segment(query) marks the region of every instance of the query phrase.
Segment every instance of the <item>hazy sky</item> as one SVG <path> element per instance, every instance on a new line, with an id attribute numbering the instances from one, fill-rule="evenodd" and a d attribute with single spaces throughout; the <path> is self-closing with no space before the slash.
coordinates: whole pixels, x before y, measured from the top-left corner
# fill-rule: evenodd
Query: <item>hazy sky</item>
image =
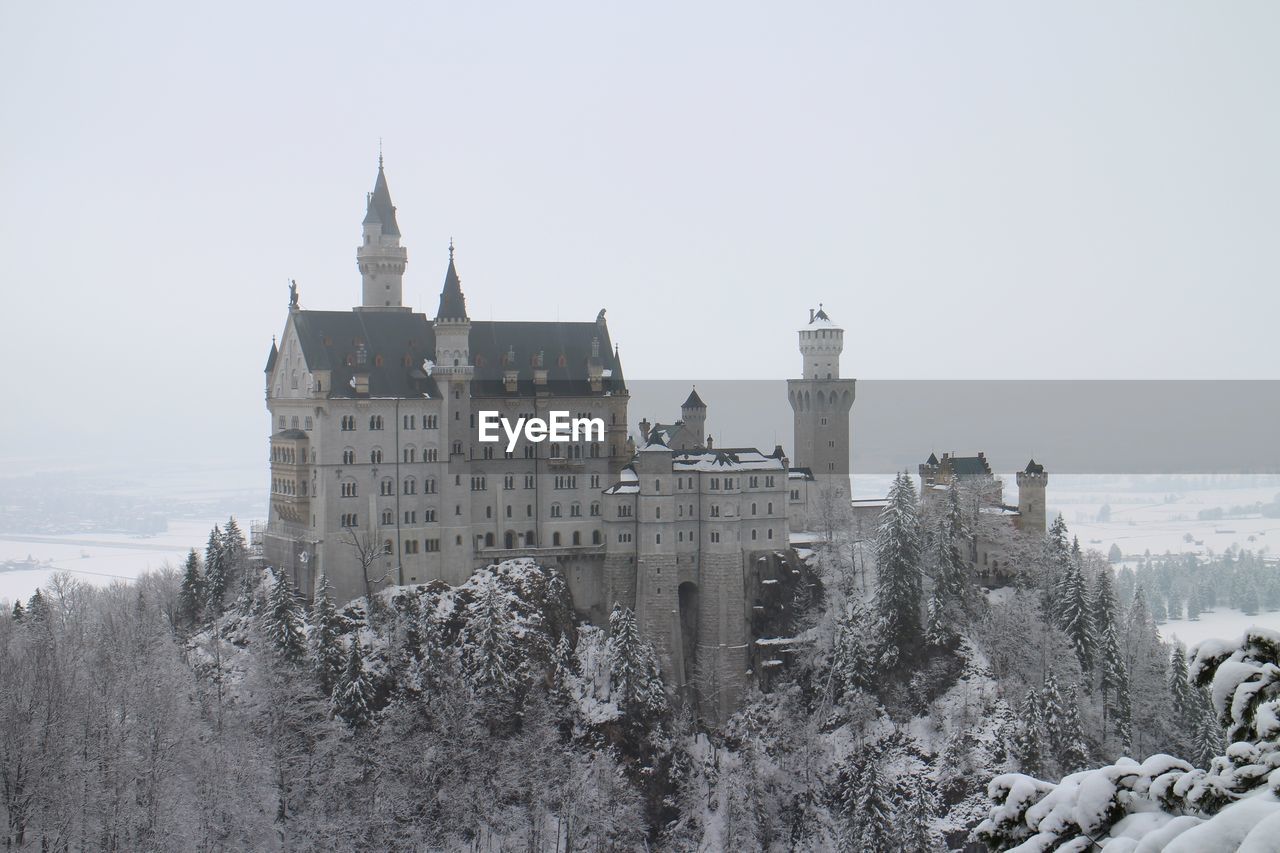
<path id="1" fill-rule="evenodd" d="M 433 313 L 452 234 L 472 317 L 590 320 L 604 306 L 631 378 L 785 378 L 796 370 L 795 328 L 819 300 L 846 329 L 845 374 L 873 378 L 1280 378 L 1274 340 L 1280 308 L 1280 5 L 1273 2 L 748 4 L 372 3 L 361 4 L 9 3 L 0 6 L 0 187 L 2 191 L 4 457 L 109 457 L 141 448 L 207 460 L 267 457 L 261 371 L 271 337 L 284 326 L 288 279 L 298 279 L 304 308 L 349 308 L 360 296 L 354 253 L 381 137 L 409 260 L 405 299 Z"/>

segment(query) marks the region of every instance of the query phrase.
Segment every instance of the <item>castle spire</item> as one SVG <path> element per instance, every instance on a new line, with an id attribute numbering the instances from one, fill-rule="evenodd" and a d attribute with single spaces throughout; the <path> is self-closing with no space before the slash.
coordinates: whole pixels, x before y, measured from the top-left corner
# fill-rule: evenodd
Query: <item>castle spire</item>
<path id="1" fill-rule="evenodd" d="M 436 317 L 437 322 L 443 320 L 457 322 L 464 322 L 469 321 L 466 308 L 465 297 L 461 288 L 460 278 L 457 272 L 454 257 L 454 246 L 451 238 L 449 248 L 449 261 L 444 284 L 440 296 L 439 306 Z"/>
<path id="2" fill-rule="evenodd" d="M 401 237 L 395 217 L 395 208 L 392 202 L 385 174 L 382 155 L 380 150 L 378 171 L 373 192 L 369 194 L 366 215 L 362 224 L 366 226 L 377 224 L 381 226 L 381 234 L 385 236 Z"/>
<path id="3" fill-rule="evenodd" d="M 362 277 L 362 299 L 359 307 L 363 310 L 405 310 L 403 303 L 403 275 L 407 260 L 406 250 L 400 243 L 400 233 L 385 174 L 380 145 L 378 170 L 373 191 L 367 195 L 367 209 L 362 225 L 362 243 L 357 249 L 357 261 Z"/>

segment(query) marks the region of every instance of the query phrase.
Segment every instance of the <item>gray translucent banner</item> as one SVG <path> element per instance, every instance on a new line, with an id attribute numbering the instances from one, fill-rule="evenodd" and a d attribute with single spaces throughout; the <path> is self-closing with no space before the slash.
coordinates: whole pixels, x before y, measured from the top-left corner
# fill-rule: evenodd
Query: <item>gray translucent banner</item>
<path id="1" fill-rule="evenodd" d="M 1280 474 L 1280 380 L 955 381 L 858 380 L 851 416 L 852 471 L 876 474 L 905 469 L 912 471 L 932 452 L 971 455 L 983 450 L 995 471 L 1019 470 L 1032 458 L 1061 474 Z M 793 451 L 793 421 L 785 380 L 628 380 L 631 434 L 641 420 L 668 424 L 680 419 L 680 406 L 694 384 L 707 407 L 707 430 L 721 447 L 755 446 L 768 453 L 778 444 L 790 455 Z"/>

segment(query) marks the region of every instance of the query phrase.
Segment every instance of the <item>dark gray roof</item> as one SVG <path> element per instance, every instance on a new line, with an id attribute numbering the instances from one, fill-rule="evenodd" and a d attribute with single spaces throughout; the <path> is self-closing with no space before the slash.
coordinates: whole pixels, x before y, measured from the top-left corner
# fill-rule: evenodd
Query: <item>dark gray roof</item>
<path id="1" fill-rule="evenodd" d="M 382 164 L 380 159 L 378 171 L 373 192 L 369 195 L 366 215 L 362 224 L 371 224 L 376 223 L 382 225 L 382 234 L 399 237 L 400 233 L 395 216 L 395 208 L 392 203 Z"/>
<path id="2" fill-rule="evenodd" d="M 682 405 L 681 409 L 696 408 L 706 408 L 705 404 L 696 392 L 696 386 Z"/>
<path id="3" fill-rule="evenodd" d="M 270 373 L 273 368 L 278 356 L 278 350 L 275 339 L 273 338 L 265 368 L 263 372 Z"/>
<path id="4" fill-rule="evenodd" d="M 450 256 L 444 284 L 441 292 L 436 319 L 461 320 L 468 319 L 465 300 L 460 284 L 460 278 L 456 270 L 453 255 L 453 248 L 451 243 L 449 251 Z"/>
<path id="5" fill-rule="evenodd" d="M 369 373 L 369 396 L 378 397 L 438 396 L 437 383 L 422 370 L 423 361 L 436 358 L 433 322 L 420 312 L 356 311 L 300 311 L 292 315 L 309 370 L 332 370 L 330 396 L 356 397 L 349 381 L 355 373 Z M 547 372 L 547 390 L 558 396 L 592 396 L 588 373 L 593 339 L 597 339 L 600 367 L 614 374 L 602 379 L 602 392 L 621 393 L 625 390 L 606 324 L 593 322 L 537 322 L 473 321 L 470 326 L 469 345 L 474 369 L 471 393 L 478 397 L 507 397 L 504 375 L 508 369 L 517 371 L 517 396 L 534 395 L 533 363 L 540 352 Z M 363 348 L 364 364 L 358 364 Z"/>
<path id="6" fill-rule="evenodd" d="M 939 464 L 939 460 L 934 452 L 931 452 L 925 464 L 931 466 L 935 466 Z"/>
<path id="7" fill-rule="evenodd" d="M 1025 469 L 1025 473 L 1034 474 L 1040 474 L 1044 473 L 1044 466 L 1036 463 L 1034 459 L 1031 459 Z"/>
<path id="8" fill-rule="evenodd" d="M 950 457 L 951 471 L 958 476 L 969 476 L 990 475 L 992 472 L 985 458 L 980 456 L 964 457 L 955 456 Z"/>

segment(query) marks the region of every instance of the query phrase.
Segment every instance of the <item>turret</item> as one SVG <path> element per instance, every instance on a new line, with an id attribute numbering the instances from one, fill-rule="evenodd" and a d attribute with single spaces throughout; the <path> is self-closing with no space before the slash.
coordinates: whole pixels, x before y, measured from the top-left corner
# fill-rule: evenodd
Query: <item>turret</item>
<path id="1" fill-rule="evenodd" d="M 1016 481 L 1018 488 L 1018 506 L 1019 510 L 1018 525 L 1020 530 L 1039 536 L 1046 532 L 1046 492 L 1048 475 L 1044 467 L 1031 458 L 1025 469 L 1016 473 Z"/>
<path id="2" fill-rule="evenodd" d="M 400 234 L 380 154 L 378 171 L 373 191 L 367 196 L 367 210 L 362 225 L 362 243 L 357 250 L 357 260 L 362 279 L 362 299 L 360 308 L 364 310 L 409 310 L 403 306 L 403 276 L 408 254 L 400 244 Z"/>
<path id="3" fill-rule="evenodd" d="M 466 304 L 454 258 L 454 247 L 451 240 L 449 247 L 449 257 L 445 280 L 440 294 L 438 310 L 434 322 L 436 353 L 434 375 L 442 378 L 447 377 L 451 380 L 469 380 L 473 372 L 469 352 L 470 321 L 467 313 Z"/>
<path id="4" fill-rule="evenodd" d="M 821 305 L 817 310 L 810 309 L 810 319 L 808 325 L 799 331 L 799 348 L 802 355 L 802 379 L 840 379 L 840 365 L 839 361 L 843 348 L 843 329 L 834 324 Z"/>
<path id="5" fill-rule="evenodd" d="M 850 443 L 849 414 L 855 396 L 855 379 L 840 379 L 840 357 L 843 347 L 843 330 L 835 324 L 821 305 L 817 310 L 810 309 L 808 325 L 799 330 L 799 347 L 802 357 L 802 377 L 788 381 L 788 398 L 794 413 L 794 440 L 793 449 L 796 467 L 809 467 L 819 485 L 819 494 L 848 497 L 850 493 Z"/>
<path id="6" fill-rule="evenodd" d="M 684 424 L 682 432 L 682 449 L 695 449 L 703 447 L 707 436 L 706 425 L 707 407 L 698 394 L 695 387 L 681 407 L 681 417 Z"/>

